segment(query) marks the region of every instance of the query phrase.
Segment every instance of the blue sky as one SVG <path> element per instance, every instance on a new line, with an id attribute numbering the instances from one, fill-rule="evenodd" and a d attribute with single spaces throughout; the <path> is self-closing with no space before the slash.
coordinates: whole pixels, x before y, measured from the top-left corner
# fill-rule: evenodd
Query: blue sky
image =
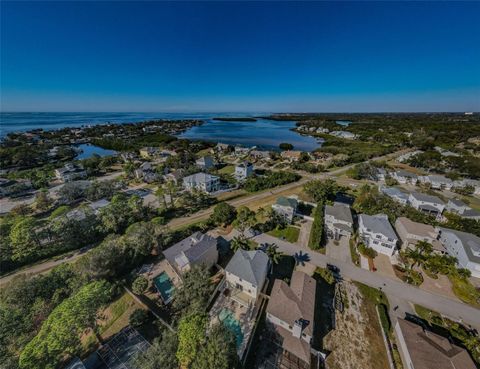
<path id="1" fill-rule="evenodd" d="M 123 2 L 7 2 L 1 1 L 1 111 L 8 111 L 297 111 L 480 111 L 480 30 L 478 26 L 479 2 L 353 2 L 326 2 L 292 3 L 250 2 L 174 3 L 152 2 L 133 3 Z"/>

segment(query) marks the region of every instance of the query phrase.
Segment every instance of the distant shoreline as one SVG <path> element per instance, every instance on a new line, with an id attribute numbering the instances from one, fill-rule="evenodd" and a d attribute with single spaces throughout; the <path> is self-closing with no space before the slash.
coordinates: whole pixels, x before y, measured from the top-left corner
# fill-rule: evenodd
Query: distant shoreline
<path id="1" fill-rule="evenodd" d="M 215 121 L 223 121 L 227 122 L 231 121 L 236 122 L 256 122 L 257 120 L 256 118 L 246 117 L 215 117 L 211 119 Z"/>

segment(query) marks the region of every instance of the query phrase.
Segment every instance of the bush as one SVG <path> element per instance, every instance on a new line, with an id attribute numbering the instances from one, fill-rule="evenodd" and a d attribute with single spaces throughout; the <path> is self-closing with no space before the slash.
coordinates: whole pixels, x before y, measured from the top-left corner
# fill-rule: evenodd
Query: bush
<path id="1" fill-rule="evenodd" d="M 386 305 L 382 303 L 377 305 L 378 310 L 380 318 L 381 326 L 382 324 L 383 329 L 387 336 L 390 334 L 391 330 L 391 322 L 388 313 L 388 309 Z"/>
<path id="2" fill-rule="evenodd" d="M 283 150 L 291 150 L 295 147 L 292 144 L 288 143 L 280 143 L 279 146 L 280 149 Z"/>
<path id="3" fill-rule="evenodd" d="M 132 289 L 134 293 L 139 295 L 142 294 L 147 290 L 148 286 L 148 280 L 143 276 L 138 276 L 134 281 L 132 285 Z"/>
<path id="4" fill-rule="evenodd" d="M 321 248 L 321 244 L 323 236 L 324 228 L 324 221 L 323 202 L 319 202 L 313 213 L 314 219 L 311 230 L 309 241 L 309 247 L 315 250 Z"/>
<path id="5" fill-rule="evenodd" d="M 149 312 L 143 309 L 137 309 L 132 312 L 132 313 L 129 318 L 129 323 L 131 326 L 136 328 L 141 326 L 148 322 L 149 318 L 150 318 L 149 313 Z"/>
<path id="6" fill-rule="evenodd" d="M 361 254 L 366 257 L 369 258 L 373 259 L 374 258 L 377 256 L 377 252 L 374 249 L 367 246 L 362 243 L 358 245 L 358 249 L 360 253 Z"/>
<path id="7" fill-rule="evenodd" d="M 290 172 L 284 172 L 281 171 L 277 172 L 267 172 L 265 176 L 261 177 L 251 177 L 246 180 L 244 185 L 244 189 L 249 192 L 253 192 L 275 187 L 297 181 L 302 177 L 297 174 Z"/>

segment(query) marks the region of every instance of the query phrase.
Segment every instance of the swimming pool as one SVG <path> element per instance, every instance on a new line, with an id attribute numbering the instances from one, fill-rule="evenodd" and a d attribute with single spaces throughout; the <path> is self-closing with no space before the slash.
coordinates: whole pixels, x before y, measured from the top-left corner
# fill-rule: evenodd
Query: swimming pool
<path id="1" fill-rule="evenodd" d="M 244 337 L 239 321 L 234 317 L 233 312 L 228 309 L 225 308 L 220 311 L 219 316 L 220 321 L 233 333 L 235 334 L 237 347 L 238 349 L 241 345 L 243 341 Z"/>
<path id="2" fill-rule="evenodd" d="M 174 289 L 175 289 L 169 277 L 166 272 L 163 272 L 157 276 L 153 279 L 153 282 L 163 300 L 166 304 L 170 302 L 172 300 Z"/>

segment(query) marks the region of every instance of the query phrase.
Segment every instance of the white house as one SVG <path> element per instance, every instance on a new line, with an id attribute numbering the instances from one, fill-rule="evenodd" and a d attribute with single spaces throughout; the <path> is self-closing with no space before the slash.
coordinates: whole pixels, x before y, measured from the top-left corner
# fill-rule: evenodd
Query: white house
<path id="1" fill-rule="evenodd" d="M 189 190 L 197 189 L 208 193 L 218 191 L 220 185 L 220 181 L 219 177 L 208 174 L 206 173 L 200 172 L 183 178 L 183 184 L 186 189 Z"/>
<path id="2" fill-rule="evenodd" d="M 278 214 L 284 216 L 285 218 L 288 222 L 292 222 L 298 206 L 298 200 L 292 197 L 282 197 L 284 196 L 277 198 L 276 203 L 272 205 L 272 209 Z"/>
<path id="3" fill-rule="evenodd" d="M 399 170 L 394 172 L 393 171 L 392 178 L 393 178 L 398 182 L 402 184 L 416 184 L 418 178 L 416 174 L 414 173 L 403 170 Z"/>
<path id="4" fill-rule="evenodd" d="M 235 301 L 248 306 L 254 305 L 266 281 L 270 266 L 269 258 L 264 252 L 259 250 L 253 251 L 247 251 L 239 248 L 225 268 L 225 280 L 227 285 L 231 291 L 231 296 Z"/>
<path id="5" fill-rule="evenodd" d="M 237 156 L 241 156 L 248 155 L 251 149 L 252 148 L 247 148 L 239 146 L 235 146 L 234 149 L 234 155 Z"/>
<path id="6" fill-rule="evenodd" d="M 449 199 L 449 200 L 445 208 L 445 212 L 446 211 L 457 214 L 463 218 L 471 219 L 480 220 L 480 212 L 476 210 L 471 208 L 466 204 L 462 201 L 457 199 Z"/>
<path id="7" fill-rule="evenodd" d="M 479 180 L 469 179 L 461 179 L 463 180 L 458 180 L 454 181 L 453 186 L 455 188 L 464 188 L 468 186 L 473 188 L 473 193 L 476 195 L 480 195 L 480 182 Z"/>
<path id="8" fill-rule="evenodd" d="M 480 279 L 480 238 L 475 235 L 468 233 L 440 227 L 438 227 L 439 239 L 449 255 L 456 257 L 460 267 L 465 268 L 471 271 L 472 276 Z"/>
<path id="9" fill-rule="evenodd" d="M 408 203 L 409 194 L 395 187 L 382 187 L 384 186 L 380 187 L 380 191 L 384 194 L 389 197 L 393 200 L 404 205 L 407 205 Z"/>
<path id="10" fill-rule="evenodd" d="M 444 176 L 440 175 L 428 175 L 426 176 L 419 176 L 418 178 L 419 182 L 423 183 L 424 184 L 428 184 L 434 189 L 439 189 L 444 190 L 442 189 L 450 190 L 453 186 L 453 181 L 450 179 Z"/>
<path id="11" fill-rule="evenodd" d="M 210 168 L 214 167 L 214 161 L 212 157 L 210 156 L 204 156 L 196 160 L 196 165 L 200 168 L 206 170 L 210 169 Z"/>
<path id="12" fill-rule="evenodd" d="M 327 232 L 328 237 L 338 240 L 341 236 L 345 236 L 349 237 L 353 232 L 353 220 L 350 208 L 348 205 L 341 203 L 336 202 L 333 206 L 327 205 L 325 207 L 325 225 Z"/>
<path id="13" fill-rule="evenodd" d="M 62 168 L 55 169 L 55 174 L 58 179 L 64 182 L 68 182 L 79 179 L 83 179 L 87 177 L 87 172 L 86 172 L 81 164 L 68 163 Z"/>
<path id="14" fill-rule="evenodd" d="M 365 244 L 367 246 L 372 248 L 378 252 L 386 255 L 391 256 L 395 253 L 398 240 L 398 238 L 389 221 L 387 215 L 383 214 L 379 214 L 372 216 L 364 214 L 361 214 L 358 219 L 359 225 L 359 234 L 360 238 Z"/>
<path id="15" fill-rule="evenodd" d="M 284 280 L 276 279 L 271 292 L 266 312 L 266 320 L 280 337 L 279 341 L 283 349 L 302 361 L 309 365 L 311 360 L 311 344 L 315 324 L 314 320 L 316 287 L 316 281 L 305 273 L 300 271 L 294 271 L 289 286 Z"/>
<path id="16" fill-rule="evenodd" d="M 416 209 L 437 217 L 437 219 L 440 218 L 442 213 L 445 208 L 445 203 L 439 198 L 435 196 L 429 195 L 422 193 L 414 192 L 410 193 L 408 201 L 410 205 Z"/>
<path id="17" fill-rule="evenodd" d="M 199 265 L 203 265 L 211 268 L 218 260 L 217 239 L 200 232 L 195 232 L 190 236 L 163 251 L 163 253 L 167 261 L 174 270 L 179 276 L 188 271 L 194 266 Z"/>
<path id="18" fill-rule="evenodd" d="M 235 171 L 234 175 L 237 179 L 238 180 L 244 180 L 248 177 L 253 174 L 254 170 L 253 164 L 247 161 L 243 161 L 242 163 L 236 165 L 235 167 Z"/>

